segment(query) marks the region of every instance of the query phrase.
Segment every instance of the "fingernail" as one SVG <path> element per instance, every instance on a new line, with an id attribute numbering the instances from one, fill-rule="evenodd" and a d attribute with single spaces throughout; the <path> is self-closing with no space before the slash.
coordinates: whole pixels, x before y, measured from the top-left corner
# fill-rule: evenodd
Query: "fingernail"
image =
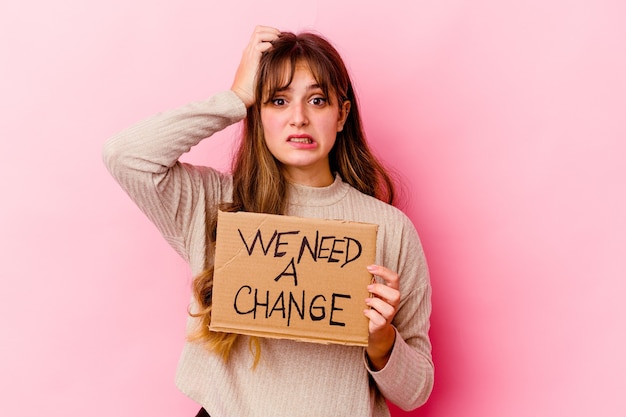
<path id="1" fill-rule="evenodd" d="M 366 267 L 368 271 L 372 272 L 376 270 L 377 268 L 377 266 L 375 265 L 370 265 Z"/>

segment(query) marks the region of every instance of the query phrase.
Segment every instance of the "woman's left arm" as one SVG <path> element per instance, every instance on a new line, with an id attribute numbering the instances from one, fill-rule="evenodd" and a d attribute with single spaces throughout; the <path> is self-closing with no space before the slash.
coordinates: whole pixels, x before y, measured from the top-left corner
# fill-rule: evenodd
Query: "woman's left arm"
<path id="1" fill-rule="evenodd" d="M 417 233 L 412 227 L 404 228 L 402 249 L 397 264 L 397 273 L 386 267 L 375 265 L 368 267 L 369 272 L 378 277 L 378 281 L 367 287 L 373 296 L 365 300 L 369 309 L 365 310 L 365 314 L 369 319 L 369 342 L 366 351 L 367 365 L 370 373 L 384 397 L 404 410 L 416 409 L 427 400 L 432 390 L 434 377 L 434 369 L 431 354 L 431 346 L 428 334 L 430 323 L 431 301 L 431 290 L 427 265 Z"/>

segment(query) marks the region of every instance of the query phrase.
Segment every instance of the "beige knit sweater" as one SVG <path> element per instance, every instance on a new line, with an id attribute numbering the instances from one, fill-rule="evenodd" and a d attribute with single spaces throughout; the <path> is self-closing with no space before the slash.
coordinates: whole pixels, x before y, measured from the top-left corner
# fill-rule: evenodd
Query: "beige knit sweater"
<path id="1" fill-rule="evenodd" d="M 431 305 L 429 276 L 420 241 L 411 221 L 398 209 L 359 192 L 337 177 L 331 186 L 319 188 L 289 184 L 289 215 L 375 223 L 379 225 L 376 262 L 397 272 L 400 277 L 401 303 L 393 324 L 397 331 L 391 358 L 385 368 L 376 372 L 369 369 L 363 348 L 269 339 L 261 340 L 261 362 L 254 371 L 247 337 L 239 337 L 228 363 L 195 343 L 187 343 L 181 355 L 176 381 L 180 390 L 203 406 L 212 417 L 389 416 L 385 398 L 404 409 L 416 408 L 428 399 L 433 383 L 433 368 L 428 334 Z M 202 140 L 245 117 L 246 108 L 234 93 L 226 91 L 201 102 L 190 104 L 176 110 L 156 115 L 125 130 L 108 140 L 104 147 L 104 162 L 116 180 L 157 227 L 168 242 L 189 264 L 194 276 L 203 270 L 206 259 L 206 217 L 215 215 L 217 202 L 230 201 L 232 193 L 232 177 L 211 168 L 187 165 L 178 161 L 180 156 Z"/>

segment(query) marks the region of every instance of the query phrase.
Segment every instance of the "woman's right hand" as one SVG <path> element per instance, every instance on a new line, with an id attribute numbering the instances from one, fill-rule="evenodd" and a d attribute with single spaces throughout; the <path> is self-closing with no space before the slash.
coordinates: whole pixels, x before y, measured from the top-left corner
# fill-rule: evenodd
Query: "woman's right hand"
<path id="1" fill-rule="evenodd" d="M 255 78 L 262 53 L 272 47 L 272 42 L 280 36 L 280 31 L 276 28 L 264 26 L 257 26 L 254 31 L 250 40 L 244 51 L 232 85 L 231 89 L 244 103 L 248 108 L 255 102 Z"/>

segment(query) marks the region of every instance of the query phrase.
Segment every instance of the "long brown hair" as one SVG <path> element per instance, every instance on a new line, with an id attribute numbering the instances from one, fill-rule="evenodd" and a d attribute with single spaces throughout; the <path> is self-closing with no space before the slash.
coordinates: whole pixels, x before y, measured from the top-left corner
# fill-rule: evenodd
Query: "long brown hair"
<path id="1" fill-rule="evenodd" d="M 336 99 L 339 105 L 346 101 L 350 101 L 350 109 L 342 131 L 338 133 L 334 146 L 329 155 L 331 171 L 337 173 L 342 180 L 363 193 L 377 198 L 390 204 L 394 203 L 395 192 L 394 183 L 386 170 L 370 150 L 363 131 L 357 100 L 348 72 L 337 50 L 321 36 L 311 33 L 294 34 L 285 31 L 273 43 L 273 47 L 262 55 L 256 79 L 255 103 L 248 108 L 242 138 L 232 164 L 233 186 L 232 202 L 220 205 L 222 210 L 233 211 L 244 211 L 284 215 L 287 202 L 286 181 L 282 173 L 280 164 L 266 146 L 260 112 L 262 105 L 271 100 L 276 92 L 290 84 L 298 61 L 306 63 L 317 83 L 329 100 Z M 227 360 L 231 349 L 237 338 L 236 334 L 209 331 L 213 277 L 212 261 L 215 242 L 216 216 L 207 214 L 207 262 L 205 271 L 194 279 L 193 291 L 199 310 L 189 314 L 200 319 L 198 328 L 190 335 L 190 339 L 204 342 L 208 349 L 222 355 Z M 250 341 L 256 364 L 260 357 L 260 345 L 258 339 L 253 337 Z"/>

